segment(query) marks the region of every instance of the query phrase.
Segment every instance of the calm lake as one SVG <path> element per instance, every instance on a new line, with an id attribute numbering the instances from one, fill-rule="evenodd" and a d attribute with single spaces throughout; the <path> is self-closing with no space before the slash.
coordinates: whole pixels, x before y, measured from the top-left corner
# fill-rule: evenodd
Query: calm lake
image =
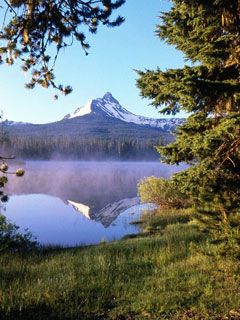
<path id="1" fill-rule="evenodd" d="M 82 244 L 96 244 L 103 240 L 108 241 L 121 238 L 125 235 L 139 232 L 138 226 L 129 223 L 137 219 L 143 210 L 154 208 L 151 204 L 140 204 L 137 195 L 137 183 L 142 179 L 149 176 L 168 177 L 177 171 L 184 169 L 185 165 L 175 166 L 164 165 L 159 162 L 80 162 L 40 161 L 29 161 L 21 165 L 26 172 L 23 178 L 11 177 L 6 190 L 11 199 L 1 207 L 1 212 L 22 229 L 28 228 L 41 244 L 49 244 L 67 246 L 72 246 Z"/>

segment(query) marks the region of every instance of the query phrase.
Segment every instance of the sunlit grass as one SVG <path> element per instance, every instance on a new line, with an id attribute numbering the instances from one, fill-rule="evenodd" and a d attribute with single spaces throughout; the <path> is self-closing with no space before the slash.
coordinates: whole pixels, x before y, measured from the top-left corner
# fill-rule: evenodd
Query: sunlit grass
<path id="1" fill-rule="evenodd" d="M 157 209 L 149 213 L 150 212 L 145 212 L 142 216 L 140 220 L 132 223 L 141 224 L 142 226 L 143 231 L 152 233 L 158 232 L 165 229 L 166 226 L 171 225 L 178 223 L 187 223 L 190 221 L 193 214 L 192 209 L 169 209 L 165 210 Z"/>
<path id="2" fill-rule="evenodd" d="M 72 249 L 48 249 L 24 255 L 12 254 L 2 254 L 0 258 L 1 287 L 0 292 L 0 319 L 92 319 L 198 319 L 223 319 L 233 313 L 238 314 L 240 297 L 239 287 L 240 283 L 239 264 L 229 258 L 222 258 L 208 253 L 208 243 L 205 235 L 201 234 L 197 228 L 190 223 L 179 223 L 185 213 L 180 212 L 181 218 L 177 219 L 178 214 L 172 212 L 169 217 L 172 224 L 166 223 L 164 227 L 156 223 L 157 216 L 155 212 L 154 223 L 155 231 L 149 233 L 145 230 L 145 236 L 116 242 Z M 145 226 L 152 223 L 152 216 L 147 223 L 146 215 L 143 220 Z M 186 218 L 189 213 L 185 212 Z"/>

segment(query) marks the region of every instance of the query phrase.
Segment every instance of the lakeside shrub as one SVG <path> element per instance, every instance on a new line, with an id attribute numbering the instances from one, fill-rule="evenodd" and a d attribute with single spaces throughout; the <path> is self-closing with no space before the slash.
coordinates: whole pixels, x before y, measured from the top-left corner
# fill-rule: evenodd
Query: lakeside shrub
<path id="1" fill-rule="evenodd" d="M 18 226 L 12 223 L 6 219 L 6 217 L 0 214 L 0 252 L 11 251 L 16 252 L 20 252 L 29 251 L 36 248 L 37 247 L 37 243 L 30 232 L 26 230 L 25 229 L 25 233 L 21 233 Z"/>
<path id="2" fill-rule="evenodd" d="M 178 190 L 177 185 L 175 185 L 171 179 L 167 180 L 161 178 L 157 178 L 152 176 L 145 179 L 141 181 L 138 185 L 138 192 L 142 202 L 151 202 L 163 208 L 185 208 L 189 207 L 190 203 L 189 198 L 183 193 Z"/>

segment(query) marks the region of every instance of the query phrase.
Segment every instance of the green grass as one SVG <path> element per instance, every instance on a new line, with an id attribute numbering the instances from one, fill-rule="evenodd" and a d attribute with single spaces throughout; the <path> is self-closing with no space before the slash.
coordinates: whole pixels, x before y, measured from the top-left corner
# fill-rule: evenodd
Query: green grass
<path id="1" fill-rule="evenodd" d="M 143 232 L 150 233 L 159 233 L 159 231 L 163 230 L 169 225 L 173 225 L 178 223 L 185 224 L 189 222 L 190 222 L 192 214 L 193 214 L 192 209 L 168 209 L 164 211 L 160 210 L 154 210 L 150 215 L 149 212 L 145 212 L 141 217 L 141 219 L 137 221 L 133 221 L 132 224 L 140 224 L 142 227 Z"/>
<path id="2" fill-rule="evenodd" d="M 190 319 L 203 320 L 240 319 L 239 309 L 240 293 L 240 272 L 239 264 L 236 260 L 212 254 L 212 249 L 207 240 L 189 220 L 189 212 L 169 212 L 168 223 L 160 226 L 168 217 L 157 212 L 151 217 L 143 216 L 144 236 L 110 243 L 72 249 L 45 249 L 23 255 L 11 253 L 0 254 L 0 319 L 29 319 L 44 320 L 55 319 L 94 320 L 113 319 L 117 320 L 134 319 Z M 147 232 L 149 225 L 152 232 Z"/>

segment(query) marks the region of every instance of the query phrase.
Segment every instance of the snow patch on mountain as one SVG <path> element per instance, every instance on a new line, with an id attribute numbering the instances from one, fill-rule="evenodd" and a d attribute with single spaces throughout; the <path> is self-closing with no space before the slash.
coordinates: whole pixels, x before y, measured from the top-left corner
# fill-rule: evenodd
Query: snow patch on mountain
<path id="1" fill-rule="evenodd" d="M 2 123 L 5 125 L 8 126 L 21 125 L 25 125 L 30 123 L 25 122 L 21 122 L 11 121 L 6 120 Z"/>
<path id="2" fill-rule="evenodd" d="M 184 119 L 177 118 L 165 119 L 166 118 L 157 119 L 136 115 L 132 113 L 120 105 L 120 103 L 114 98 L 110 92 L 108 92 L 101 98 L 93 99 L 83 106 L 75 110 L 73 114 L 69 114 L 64 117 L 64 119 L 70 119 L 82 116 L 93 113 L 94 114 L 100 114 L 108 117 L 115 118 L 128 123 L 134 123 L 138 125 L 151 126 L 151 127 L 160 128 L 164 130 L 173 130 L 176 126 L 181 125 L 184 121 Z"/>
<path id="3" fill-rule="evenodd" d="M 69 119 L 77 117 L 86 115 L 92 112 L 91 108 L 92 102 L 94 100 L 92 100 L 90 101 L 83 106 L 85 107 L 81 107 L 75 110 L 73 114 L 68 117 Z"/>

